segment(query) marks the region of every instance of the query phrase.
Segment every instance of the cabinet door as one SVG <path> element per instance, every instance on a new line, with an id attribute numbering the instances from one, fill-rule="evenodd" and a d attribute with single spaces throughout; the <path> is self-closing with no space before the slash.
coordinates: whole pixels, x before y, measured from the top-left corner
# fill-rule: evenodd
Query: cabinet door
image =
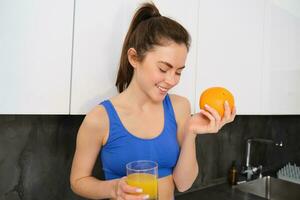
<path id="1" fill-rule="evenodd" d="M 179 84 L 172 89 L 171 93 L 178 94 L 184 96 L 190 100 L 192 112 L 196 111 L 195 110 L 195 99 L 198 97 L 195 95 L 196 85 L 196 73 L 197 63 L 198 29 L 198 16 L 199 0 L 191 0 L 187 1 L 175 0 L 177 1 L 171 0 L 158 0 L 154 1 L 160 10 L 161 14 L 169 17 L 176 20 L 184 26 L 188 31 L 191 36 L 191 45 L 186 62 L 186 66 L 181 76 Z M 188 11 L 183 13 L 183 10 Z"/>
<path id="2" fill-rule="evenodd" d="M 72 84 L 71 114 L 83 114 L 87 112 L 101 101 L 117 94 L 115 83 L 123 40 L 129 27 L 130 22 L 136 9 L 143 1 L 138 0 L 132 1 L 106 1 L 105 4 L 101 1 L 95 0 L 85 1 L 87 0 L 76 0 L 75 20 L 74 45 Z M 160 10 L 162 14 L 175 18 L 188 28 L 193 37 L 196 37 L 197 28 L 197 1 L 195 0 L 185 3 L 181 1 L 163 0 L 154 2 Z M 188 66 L 182 76 L 180 85 L 173 90 L 175 92 L 188 97 L 192 102 L 194 98 L 194 93 L 196 53 L 195 43 L 194 43 L 189 55 L 187 63 Z M 184 5 L 189 11 L 187 14 L 183 14 L 181 9 Z"/>
<path id="3" fill-rule="evenodd" d="M 84 114 L 101 101 L 117 93 L 115 85 L 118 64 L 122 46 L 122 42 L 125 32 L 124 21 L 126 14 L 124 8 L 124 2 L 121 0 L 109 1 L 89 0 L 77 0 L 76 3 L 75 16 L 73 64 L 71 102 L 71 114 Z"/>
<path id="4" fill-rule="evenodd" d="M 60 1 L 60 0 L 43 1 L 37 0 L 28 1 L 6 0 L 1 0 L 0 5 L 0 74 L 0 114 L 65 114 L 69 113 L 69 104 L 71 65 L 72 34 L 73 22 L 73 0 Z"/>
<path id="5" fill-rule="evenodd" d="M 264 43 L 265 49 L 264 54 L 263 79 L 263 93 L 262 97 L 263 111 L 264 114 L 300 114 L 300 88 L 299 90 L 300 82 L 300 5 L 300 1 L 274 1 L 268 0 L 266 6 L 265 33 L 265 38 Z"/>
<path id="6" fill-rule="evenodd" d="M 238 114 L 257 114 L 261 112 L 261 69 L 262 65 L 263 41 L 264 1 L 260 0 L 229 0 L 225 1 L 213 0 L 200 0 L 199 11 L 198 41 L 197 39 L 198 51 L 197 74 L 197 83 L 196 96 L 199 98 L 201 92 L 208 87 L 215 86 L 222 86 L 227 88 L 232 91 L 235 97 Z M 198 108 L 198 101 L 196 101 L 196 107 Z"/>

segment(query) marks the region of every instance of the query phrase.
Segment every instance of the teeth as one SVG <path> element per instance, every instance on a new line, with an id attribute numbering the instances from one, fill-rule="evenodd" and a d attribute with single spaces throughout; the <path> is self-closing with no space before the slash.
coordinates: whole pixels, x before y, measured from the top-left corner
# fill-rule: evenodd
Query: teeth
<path id="1" fill-rule="evenodd" d="M 168 91 L 167 90 L 167 89 L 160 86 L 157 87 L 164 92 Z"/>

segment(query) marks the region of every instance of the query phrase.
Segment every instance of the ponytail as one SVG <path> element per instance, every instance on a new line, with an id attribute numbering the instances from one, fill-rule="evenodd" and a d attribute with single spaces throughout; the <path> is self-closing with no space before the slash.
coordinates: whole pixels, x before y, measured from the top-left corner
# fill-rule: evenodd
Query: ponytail
<path id="1" fill-rule="evenodd" d="M 119 92 L 121 92 L 127 88 L 131 81 L 133 76 L 133 68 L 129 62 L 127 53 L 129 48 L 134 48 L 137 53 L 137 58 L 142 61 L 146 53 L 153 48 L 154 45 L 163 45 L 163 39 L 171 40 L 179 44 L 184 43 L 188 50 L 190 45 L 190 37 L 188 33 L 184 27 L 177 22 L 169 18 L 162 16 L 156 6 L 152 3 L 144 3 L 136 12 L 131 22 L 129 29 L 127 33 L 123 44 L 119 66 L 119 70 L 117 75 L 116 86 Z"/>

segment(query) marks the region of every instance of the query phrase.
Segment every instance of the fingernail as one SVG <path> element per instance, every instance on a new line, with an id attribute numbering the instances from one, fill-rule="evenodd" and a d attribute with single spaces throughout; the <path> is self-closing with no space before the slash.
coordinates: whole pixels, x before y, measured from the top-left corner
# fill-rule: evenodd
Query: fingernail
<path id="1" fill-rule="evenodd" d="M 143 195 L 143 199 L 149 199 L 149 195 L 145 195 L 144 197 Z"/>
<path id="2" fill-rule="evenodd" d="M 228 101 L 226 99 L 225 104 L 228 105 L 229 105 Z"/>
<path id="3" fill-rule="evenodd" d="M 140 188 L 137 188 L 136 191 L 138 193 L 142 193 L 144 191 Z"/>
<path id="4" fill-rule="evenodd" d="M 203 105 L 207 108 L 209 108 L 209 105 L 207 104 Z"/>

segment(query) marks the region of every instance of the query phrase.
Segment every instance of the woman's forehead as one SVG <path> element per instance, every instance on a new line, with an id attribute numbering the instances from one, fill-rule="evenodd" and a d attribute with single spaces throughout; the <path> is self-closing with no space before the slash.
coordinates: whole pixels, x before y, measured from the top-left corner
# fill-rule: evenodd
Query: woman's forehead
<path id="1" fill-rule="evenodd" d="M 156 45 L 152 50 L 147 53 L 146 57 L 150 58 L 148 59 L 153 59 L 157 61 L 161 61 L 169 63 L 173 65 L 184 65 L 187 54 L 187 47 L 183 44 L 172 43 L 172 44 L 161 46 Z"/>

